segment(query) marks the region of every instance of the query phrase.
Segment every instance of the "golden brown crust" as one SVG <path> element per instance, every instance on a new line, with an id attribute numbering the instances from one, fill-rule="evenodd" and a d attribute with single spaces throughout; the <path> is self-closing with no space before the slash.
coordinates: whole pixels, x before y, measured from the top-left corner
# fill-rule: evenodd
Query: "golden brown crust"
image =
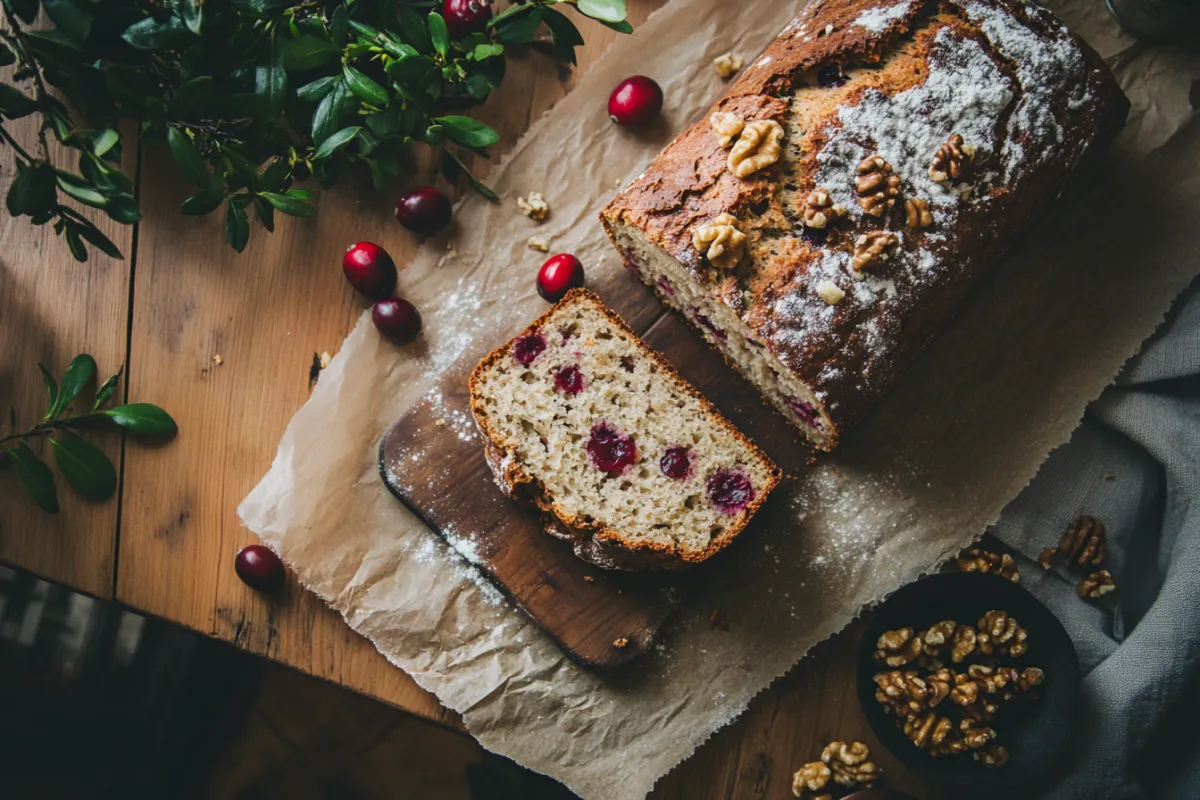
<path id="1" fill-rule="evenodd" d="M 548 533 L 574 542 L 577 555 L 599 567 L 630 570 L 653 569 L 684 569 L 706 560 L 726 546 L 744 529 L 781 479 L 781 471 L 762 450 L 725 418 L 714 405 L 679 374 L 671 363 L 644 343 L 634 331 L 594 293 L 586 289 L 573 289 L 520 333 L 485 357 L 473 370 L 468 381 L 472 413 L 479 429 L 487 441 L 487 458 L 499 485 L 511 497 L 521 502 L 525 494 L 530 502 L 554 517 L 548 523 Z M 643 356 L 655 362 L 669 379 L 673 379 L 684 392 L 699 402 L 709 420 L 727 431 L 768 469 L 768 485 L 756 488 L 756 496 L 746 508 L 740 521 L 728 528 L 702 551 L 684 553 L 659 543 L 630 541 L 619 531 L 572 516 L 556 505 L 540 484 L 526 473 L 506 449 L 504 440 L 490 423 L 479 389 L 480 376 L 496 361 L 506 355 L 515 341 L 530 331 L 546 326 L 556 313 L 578 301 L 585 302 L 628 335 Z"/>
<path id="2" fill-rule="evenodd" d="M 629 226 L 681 263 L 703 290 L 738 315 L 759 342 L 815 393 L 834 428 L 826 449 L 892 385 L 897 375 L 958 309 L 969 292 L 1057 196 L 1078 164 L 1121 129 L 1129 105 L 1101 58 L 1045 10 L 1013 0 L 914 0 L 906 5 L 894 0 L 815 0 L 741 75 L 710 111 L 732 112 L 746 119 L 799 120 L 803 141 L 777 164 L 742 180 L 727 171 L 727 152 L 711 129 L 708 113 L 681 134 L 600 215 L 615 245 L 620 227 Z M 1008 57 L 981 20 L 980 11 L 1008 15 L 1041 42 L 1074 49 L 1081 66 L 1069 84 L 1085 100 L 1077 105 L 1066 90 L 1054 92 L 1049 107 L 1059 128 L 1059 145 L 1048 147 L 1020 129 L 1015 134 L 998 124 L 995 147 L 1023 148 L 1031 161 L 1012 175 L 979 179 L 971 203 L 949 225 L 904 231 L 901 248 L 914 262 L 921 253 L 940 268 L 916 281 L 908 279 L 894 262 L 868 276 L 893 282 L 894 293 L 868 308 L 847 299 L 834 307 L 829 322 L 815 329 L 807 320 L 785 318 L 777 309 L 819 272 L 821 259 L 832 250 L 850 251 L 855 238 L 888 222 L 854 213 L 836 223 L 819 243 L 803 235 L 793 197 L 802 197 L 817 187 L 818 154 L 840 127 L 839 110 L 856 105 L 873 89 L 889 97 L 926 83 L 938 33 L 977 43 L 1013 87 L 1014 98 L 1003 119 L 1046 78 L 1044 65 Z M 713 271 L 691 243 L 691 228 L 722 213 L 732 213 L 749 239 L 748 255 L 733 273 Z M 855 71 L 846 86 L 815 85 L 823 68 Z M 876 29 L 853 24 L 864 12 L 896 10 Z M 906 190 L 923 175 L 904 174 Z M 1036 75 L 1018 78 L 1022 68 Z"/>

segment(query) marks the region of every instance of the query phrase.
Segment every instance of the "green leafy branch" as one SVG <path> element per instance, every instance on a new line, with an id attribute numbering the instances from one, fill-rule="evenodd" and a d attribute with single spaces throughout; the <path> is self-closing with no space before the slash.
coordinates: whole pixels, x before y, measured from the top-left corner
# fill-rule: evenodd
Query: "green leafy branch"
<path id="1" fill-rule="evenodd" d="M 467 153 L 485 157 L 500 137 L 494 129 L 462 113 L 485 100 L 504 78 L 507 49 L 518 46 L 542 47 L 571 64 L 583 39 L 573 22 L 556 7 L 567 5 L 617 31 L 630 32 L 624 0 L 517 0 L 478 32 L 454 38 L 431 0 L 2 0 L 6 30 L 0 30 L 0 65 L 17 63 L 12 85 L 0 83 L 0 139 L 14 149 L 19 172 L 5 200 L 9 213 L 42 224 L 52 221 L 78 260 L 86 260 L 88 244 L 118 258 L 120 252 L 92 223 L 63 202 L 64 198 L 105 211 L 110 218 L 128 225 L 140 219 L 131 179 L 119 170 L 121 140 L 118 119 L 136 120 L 143 140 L 166 144 L 183 177 L 197 188 L 181 205 L 183 214 L 202 215 L 224 208 L 227 242 L 240 253 L 249 243 L 251 215 L 270 232 L 277 214 L 312 217 L 311 194 L 292 183 L 312 179 L 330 187 L 349 168 L 367 169 L 377 189 L 413 168 L 412 146 L 423 145 L 442 149 L 442 173 L 453 182 L 464 176 L 482 195 L 496 197 L 463 166 Z M 39 115 L 37 154 L 26 151 L 2 122 Z M 79 152 L 76 173 L 53 166 L 48 145 L 50 136 Z M 56 88 L 92 127 L 78 127 L 67 107 L 47 90 Z M 29 29 L 42 10 L 52 27 Z"/>
<path id="2" fill-rule="evenodd" d="M 83 354 L 74 357 L 60 382 L 43 366 L 39 365 L 47 390 L 48 400 L 46 412 L 35 425 L 19 432 L 15 410 L 9 409 L 9 434 L 0 437 L 0 467 L 7 462 L 14 464 L 20 483 L 43 511 L 57 514 L 59 507 L 54 474 L 29 445 L 30 441 L 43 438 L 48 442 L 59 471 L 74 490 L 89 500 L 102 501 L 111 497 L 117 489 L 116 471 L 107 454 L 75 432 L 106 424 L 114 424 L 137 435 L 156 437 L 170 436 L 177 431 L 176 424 L 167 412 L 155 405 L 147 403 L 131 403 L 105 408 L 116 390 L 121 370 L 99 385 L 87 411 L 68 413 L 71 406 L 97 374 L 97 364 L 91 355 Z"/>

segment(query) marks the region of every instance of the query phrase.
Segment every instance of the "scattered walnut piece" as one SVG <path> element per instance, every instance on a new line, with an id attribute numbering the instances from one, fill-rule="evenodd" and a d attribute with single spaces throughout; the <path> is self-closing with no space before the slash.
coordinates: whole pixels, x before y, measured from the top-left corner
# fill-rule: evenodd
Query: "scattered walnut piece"
<path id="1" fill-rule="evenodd" d="M 814 290 L 817 295 L 826 303 L 830 305 L 835 305 L 843 300 L 846 296 L 844 291 L 831 280 L 826 279 L 817 283 Z"/>
<path id="2" fill-rule="evenodd" d="M 739 220 L 727 213 L 721 213 L 710 221 L 697 226 L 692 231 L 692 241 L 695 249 L 706 257 L 712 265 L 720 269 L 730 269 L 736 266 L 744 254 L 746 237 L 736 226 Z"/>
<path id="3" fill-rule="evenodd" d="M 807 762 L 793 775 L 792 792 L 797 797 L 801 797 L 806 790 L 810 792 L 818 792 L 826 787 L 832 774 L 830 768 L 820 761 Z"/>
<path id="4" fill-rule="evenodd" d="M 744 58 L 731 52 L 726 52 L 716 57 L 713 61 L 713 66 L 720 78 L 727 79 L 731 77 L 744 66 Z"/>
<path id="5" fill-rule="evenodd" d="M 826 190 L 818 188 L 808 194 L 805 199 L 802 214 L 802 219 L 805 226 L 816 229 L 823 229 L 830 223 L 845 215 L 847 211 L 845 205 L 838 203 L 833 203 L 830 195 Z"/>
<path id="6" fill-rule="evenodd" d="M 901 185 L 901 178 L 894 173 L 891 165 L 878 153 L 864 158 L 857 168 L 856 190 L 859 196 L 859 203 L 865 213 L 877 217 L 882 216 L 887 210 L 891 209 L 900 193 Z"/>
<path id="7" fill-rule="evenodd" d="M 1081 580 L 1077 587 L 1077 593 L 1083 598 L 1096 599 L 1116 589 L 1115 581 L 1109 570 L 1100 570 L 1091 573 Z"/>
<path id="8" fill-rule="evenodd" d="M 854 253 L 852 259 L 852 273 L 856 278 L 861 279 L 863 270 L 887 261 L 889 257 L 889 251 L 898 245 L 899 241 L 895 234 L 887 231 L 872 231 L 858 237 L 855 243 Z"/>
<path id="9" fill-rule="evenodd" d="M 1045 680 L 1044 671 L 1036 667 L 1027 667 L 1020 673 L 1015 682 L 1016 690 L 1018 694 L 1023 694 L 1042 684 Z"/>
<path id="10" fill-rule="evenodd" d="M 918 198 L 910 198 L 905 201 L 905 226 L 911 229 L 928 227 L 933 224 L 933 218 L 928 203 L 924 199 Z"/>
<path id="11" fill-rule="evenodd" d="M 928 174 L 930 179 L 937 183 L 944 183 L 950 181 L 968 180 L 973 167 L 974 157 L 976 151 L 974 146 L 965 144 L 962 136 L 956 133 L 951 136 L 949 140 L 938 149 L 930 165 Z"/>
<path id="12" fill-rule="evenodd" d="M 977 548 L 969 548 L 956 559 L 956 565 L 963 572 L 995 573 L 1015 583 L 1019 580 L 1019 571 L 1013 559 L 1008 554 L 1001 554 Z"/>
<path id="13" fill-rule="evenodd" d="M 585 575 L 583 579 L 585 582 L 589 582 L 590 583 L 594 582 L 594 577 L 589 575 Z"/>
<path id="14" fill-rule="evenodd" d="M 1081 516 L 1070 523 L 1060 539 L 1058 551 L 1067 561 L 1082 565 L 1099 565 L 1106 559 L 1105 528 L 1101 520 L 1088 516 Z"/>
<path id="15" fill-rule="evenodd" d="M 887 631 L 878 638 L 874 655 L 876 661 L 889 667 L 896 668 L 914 661 L 920 654 L 920 642 L 914 638 L 912 628 L 905 628 Z"/>
<path id="16" fill-rule="evenodd" d="M 869 786 L 880 776 L 880 770 L 869 758 L 870 753 L 867 745 L 861 742 L 848 743 L 837 741 L 828 744 L 822 751 L 821 761 L 828 765 L 833 774 L 833 781 L 844 787 Z"/>
<path id="17" fill-rule="evenodd" d="M 627 637 L 622 637 L 615 639 L 612 643 L 614 647 L 619 648 L 624 648 L 629 645 L 629 641 Z"/>
<path id="18" fill-rule="evenodd" d="M 713 133 L 718 137 L 719 143 L 722 148 L 730 146 L 743 130 L 745 123 L 743 119 L 736 114 L 728 112 L 714 112 L 709 119 Z"/>
<path id="19" fill-rule="evenodd" d="M 223 358 L 220 354 L 216 354 L 212 357 L 212 361 L 215 365 L 219 366 L 223 364 Z"/>
<path id="20" fill-rule="evenodd" d="M 739 178 L 745 178 L 758 171 L 775 163 L 780 157 L 782 150 L 781 143 L 785 134 L 782 126 L 774 120 L 754 120 L 745 123 L 743 128 L 727 159 L 728 169 Z"/>
<path id="21" fill-rule="evenodd" d="M 952 646 L 951 659 L 954 663 L 960 663 L 975 652 L 977 644 L 977 635 L 975 630 L 967 624 L 958 628 L 954 634 Z"/>
<path id="22" fill-rule="evenodd" d="M 992 768 L 1002 766 L 1009 760 L 1009 755 L 1006 749 L 1001 745 L 992 743 L 974 752 L 973 758 L 987 767 Z"/>
<path id="23" fill-rule="evenodd" d="M 979 635 L 978 647 L 983 654 L 988 655 L 996 654 L 1020 657 L 1028 651 L 1028 632 L 1004 611 L 991 610 L 978 623 Z"/>
<path id="24" fill-rule="evenodd" d="M 540 192 L 530 192 L 527 197 L 518 197 L 517 204 L 521 212 L 526 216 L 538 222 L 544 221 L 548 215 L 550 210 L 548 205 Z"/>
<path id="25" fill-rule="evenodd" d="M 1040 553 L 1038 560 L 1042 567 L 1047 570 L 1051 568 L 1053 564 L 1053 560 L 1059 551 L 1056 547 L 1047 547 Z"/>
<path id="26" fill-rule="evenodd" d="M 545 238 L 538 236 L 531 236 L 527 241 L 527 247 L 533 250 L 544 253 L 548 253 L 549 249 L 549 243 Z"/>

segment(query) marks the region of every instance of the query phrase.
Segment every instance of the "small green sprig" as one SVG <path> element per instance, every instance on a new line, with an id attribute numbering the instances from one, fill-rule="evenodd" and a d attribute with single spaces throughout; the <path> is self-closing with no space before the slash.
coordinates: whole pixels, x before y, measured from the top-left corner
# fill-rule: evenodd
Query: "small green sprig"
<path id="1" fill-rule="evenodd" d="M 116 390 L 121 370 L 104 381 L 97 389 L 88 410 L 73 412 L 69 409 L 97 373 L 97 365 L 92 355 L 82 354 L 74 357 L 60 382 L 43 366 L 39 365 L 47 390 L 48 400 L 46 414 L 32 427 L 19 432 L 15 410 L 9 409 L 9 434 L 0 437 L 0 466 L 12 464 L 24 489 L 45 512 L 58 514 L 59 506 L 54 474 L 29 445 L 30 441 L 42 438 L 48 442 L 59 471 L 74 490 L 89 500 L 104 501 L 113 496 L 117 487 L 117 475 L 113 464 L 105 453 L 75 432 L 106 424 L 114 424 L 134 434 L 150 437 L 166 437 L 175 433 L 178 427 L 169 414 L 158 406 L 147 403 L 131 403 L 105 408 Z"/>
<path id="2" fill-rule="evenodd" d="M 583 35 L 560 8 L 569 6 L 608 27 L 628 34 L 625 0 L 515 0 L 480 31 L 453 37 L 437 0 L 1 0 L 0 66 L 16 65 L 10 82 L 0 82 L 0 141 L 14 152 L 18 173 L 5 200 L 8 212 L 39 225 L 52 222 L 77 260 L 87 260 L 89 245 L 118 258 L 117 246 L 64 199 L 101 210 L 116 222 L 131 224 L 141 219 L 131 179 L 119 169 L 122 142 L 119 119 L 135 120 L 142 141 L 167 145 L 183 177 L 197 188 L 181 205 L 182 214 L 201 215 L 224 209 L 227 243 L 240 253 L 249 244 L 251 214 L 266 231 L 273 231 L 276 212 L 295 217 L 314 216 L 310 193 L 291 184 L 310 178 L 330 187 L 350 168 L 366 169 L 377 188 L 413 169 L 412 148 L 418 145 L 440 148 L 442 172 L 452 183 L 464 175 L 479 192 L 494 200 L 495 195 L 464 168 L 465 154 L 484 156 L 500 137 L 494 129 L 462 113 L 485 100 L 504 78 L 508 49 L 519 46 L 541 47 L 572 64 Z M 25 118 L 38 119 L 36 148 L 26 149 L 2 123 Z M 64 169 L 51 159 L 50 138 L 78 152 L 77 170 Z M 48 91 L 56 88 L 71 108 Z"/>

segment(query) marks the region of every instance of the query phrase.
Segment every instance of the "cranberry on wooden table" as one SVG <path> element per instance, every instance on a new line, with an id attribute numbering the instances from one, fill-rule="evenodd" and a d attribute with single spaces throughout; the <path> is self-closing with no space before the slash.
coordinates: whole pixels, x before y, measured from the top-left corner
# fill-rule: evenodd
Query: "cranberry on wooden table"
<path id="1" fill-rule="evenodd" d="M 367 240 L 350 245 L 343 258 L 343 269 L 348 282 L 359 292 L 371 299 L 381 299 L 391 294 L 395 288 L 397 276 L 397 269 L 390 255 L 380 246 Z"/>
<path id="2" fill-rule="evenodd" d="M 539 271 L 537 279 L 537 290 L 544 299 L 552 303 L 560 301 L 570 289 L 582 287 L 584 283 L 584 272 L 582 264 L 573 254 L 557 254 L 546 260 Z"/>
<path id="3" fill-rule="evenodd" d="M 491 0 L 444 0 L 442 7 L 442 16 L 446 22 L 449 33 L 456 38 L 464 37 L 470 34 L 484 31 L 488 21 L 492 18 Z"/>
<path id="4" fill-rule="evenodd" d="M 644 125 L 657 117 L 663 107 L 663 93 L 661 87 L 650 77 L 635 75 L 620 82 L 610 96 L 608 103 L 609 116 L 616 124 L 626 127 Z"/>
<path id="5" fill-rule="evenodd" d="M 270 549 L 262 545 L 248 545 L 238 552 L 235 563 L 235 570 L 240 579 L 250 587 L 259 590 L 268 590 L 278 587 L 282 582 L 285 570 L 281 559 Z"/>
<path id="6" fill-rule="evenodd" d="M 372 319 L 377 330 L 387 338 L 400 343 L 407 343 L 412 341 L 420 334 L 422 322 L 419 312 L 410 302 L 401 298 L 388 298 L 375 303 L 372 312 Z"/>
<path id="7" fill-rule="evenodd" d="M 398 201 L 395 208 L 396 219 L 406 228 L 423 236 L 432 236 L 449 225 L 452 215 L 452 204 L 449 198 L 439 190 L 430 186 L 422 186 L 405 192 Z"/>

